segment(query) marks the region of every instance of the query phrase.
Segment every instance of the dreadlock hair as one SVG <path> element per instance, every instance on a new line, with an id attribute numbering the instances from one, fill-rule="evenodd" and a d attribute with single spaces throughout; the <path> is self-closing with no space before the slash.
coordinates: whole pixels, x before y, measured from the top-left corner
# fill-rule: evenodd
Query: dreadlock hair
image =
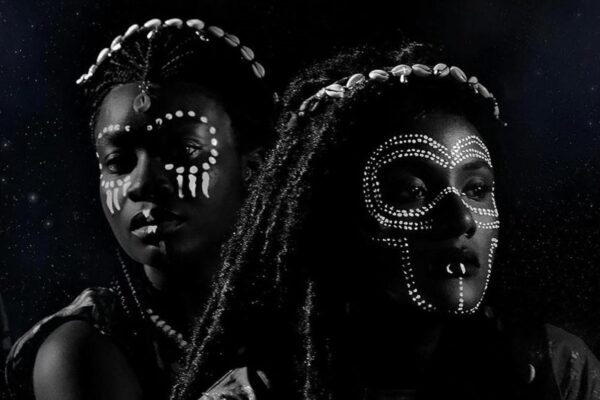
<path id="1" fill-rule="evenodd" d="M 283 99 L 283 113 L 278 125 L 280 135 L 241 212 L 236 228 L 224 251 L 224 264 L 216 279 L 214 291 L 193 333 L 194 346 L 172 392 L 172 399 L 195 399 L 229 368 L 238 364 L 257 365 L 269 375 L 276 395 L 286 399 L 321 400 L 352 396 L 352 387 L 343 358 L 338 350 L 339 324 L 343 313 L 345 292 L 354 282 L 353 265 L 366 265 L 367 259 L 351 250 L 360 241 L 351 214 L 363 209 L 360 182 L 362 168 L 370 151 L 393 131 L 400 132 L 419 116 L 430 111 L 441 110 L 465 115 L 485 137 L 497 123 L 492 114 L 494 104 L 455 82 L 432 79 L 411 79 L 408 83 L 365 81 L 362 86 L 337 99 L 324 97 L 320 105 L 302 118 L 295 114 L 302 101 L 323 87 L 352 74 L 400 64 L 439 62 L 436 49 L 417 43 L 406 43 L 397 50 L 389 51 L 360 47 L 339 54 L 302 72 L 291 83 Z M 247 350 L 241 358 L 238 351 L 243 346 Z"/>
<path id="2" fill-rule="evenodd" d="M 253 74 L 252 65 L 240 55 L 240 50 L 224 40 L 199 32 L 195 29 L 185 25 L 181 27 L 171 26 L 163 26 L 148 35 L 148 30 L 140 29 L 120 42 L 120 49 L 112 53 L 97 69 L 89 81 L 85 82 L 85 91 L 89 99 L 92 111 L 91 125 L 92 129 L 100 106 L 104 98 L 110 90 L 119 85 L 134 82 L 151 82 L 155 84 L 167 85 L 171 82 L 183 82 L 197 85 L 211 97 L 222 103 L 226 111 L 231 116 L 239 150 L 245 151 L 269 144 L 273 137 L 274 94 L 264 81 Z"/>

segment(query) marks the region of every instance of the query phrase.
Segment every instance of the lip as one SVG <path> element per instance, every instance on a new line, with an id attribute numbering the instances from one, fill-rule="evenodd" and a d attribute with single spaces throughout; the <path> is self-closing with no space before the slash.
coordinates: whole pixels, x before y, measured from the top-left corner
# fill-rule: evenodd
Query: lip
<path id="1" fill-rule="evenodd" d="M 157 207 L 152 207 L 141 210 L 133 216 L 130 222 L 130 232 L 135 236 L 146 242 L 154 242 L 159 240 L 166 235 L 170 234 L 177 230 L 184 220 L 177 214 L 165 209 Z"/>
<path id="2" fill-rule="evenodd" d="M 429 273 L 434 277 L 441 279 L 449 279 L 462 277 L 467 278 L 475 275 L 481 267 L 476 253 L 467 248 L 457 248 L 453 247 L 439 251 L 434 255 L 430 264 Z"/>

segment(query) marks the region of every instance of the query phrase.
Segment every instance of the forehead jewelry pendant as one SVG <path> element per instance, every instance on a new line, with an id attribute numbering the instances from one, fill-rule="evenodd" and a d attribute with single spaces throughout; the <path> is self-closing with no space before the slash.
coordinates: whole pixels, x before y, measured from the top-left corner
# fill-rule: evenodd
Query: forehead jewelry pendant
<path id="1" fill-rule="evenodd" d="M 134 111 L 141 113 L 146 111 L 150 108 L 151 104 L 151 99 L 148 94 L 149 86 L 149 82 L 143 81 L 145 82 L 140 83 L 139 87 L 141 91 L 135 98 L 133 101 L 133 107 Z"/>

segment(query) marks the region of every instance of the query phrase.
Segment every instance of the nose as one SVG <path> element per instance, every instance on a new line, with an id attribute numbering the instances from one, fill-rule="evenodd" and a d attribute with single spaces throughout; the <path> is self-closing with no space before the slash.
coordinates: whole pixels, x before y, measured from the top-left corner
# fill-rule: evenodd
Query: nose
<path id="1" fill-rule="evenodd" d="M 435 225 L 439 228 L 440 234 L 447 238 L 458 237 L 464 235 L 469 238 L 473 236 L 477 230 L 477 226 L 471 211 L 466 205 L 458 194 L 454 193 L 449 193 L 441 202 L 438 206 L 439 208 L 436 217 Z"/>
<path id="2" fill-rule="evenodd" d="M 167 174 L 159 157 L 152 157 L 146 150 L 137 150 L 137 161 L 135 166 L 131 173 L 131 185 L 126 195 L 133 201 L 149 201 L 158 202 L 172 195 L 176 191 L 172 183 Z"/>

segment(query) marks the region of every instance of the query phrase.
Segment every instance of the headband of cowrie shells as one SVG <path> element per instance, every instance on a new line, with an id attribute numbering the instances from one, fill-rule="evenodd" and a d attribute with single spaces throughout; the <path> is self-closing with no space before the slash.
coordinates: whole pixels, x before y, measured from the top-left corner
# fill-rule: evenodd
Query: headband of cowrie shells
<path id="1" fill-rule="evenodd" d="M 222 29 L 216 26 L 208 26 L 202 21 L 198 19 L 190 19 L 184 22 L 178 18 L 169 19 L 163 22 L 159 19 L 154 18 L 147 21 L 141 26 L 137 24 L 131 25 L 124 34 L 115 37 L 110 46 L 101 50 L 97 57 L 95 64 L 91 65 L 87 73 L 84 74 L 76 81 L 77 85 L 83 85 L 91 79 L 101 64 L 122 48 L 122 44 L 131 36 L 138 32 L 147 32 L 147 37 L 151 38 L 158 30 L 167 28 L 176 29 L 193 29 L 198 37 L 203 40 L 208 41 L 212 38 L 222 40 L 230 46 L 239 50 L 242 60 L 250 64 L 253 74 L 259 79 L 264 78 L 266 72 L 263 66 L 254 59 L 254 53 L 252 49 L 246 46 L 241 45 L 240 39 L 236 36 L 226 32 Z"/>
<path id="2" fill-rule="evenodd" d="M 398 79 L 400 83 L 404 84 L 408 82 L 411 75 L 419 78 L 442 79 L 453 79 L 458 82 L 469 86 L 474 93 L 492 101 L 494 105 L 494 117 L 506 127 L 506 123 L 502 122 L 500 118 L 500 112 L 498 102 L 491 92 L 483 85 L 479 81 L 476 76 L 468 77 L 464 71 L 458 67 L 454 66 L 448 66 L 442 63 L 439 63 L 432 67 L 422 64 L 415 64 L 411 65 L 401 64 L 394 67 L 388 71 L 381 69 L 375 69 L 369 72 L 366 76 L 358 72 L 352 76 L 343 78 L 328 86 L 321 89 L 314 95 L 305 100 L 299 108 L 297 115 L 302 118 L 308 112 L 313 112 L 319 105 L 321 100 L 326 97 L 333 98 L 343 98 L 346 92 L 355 89 L 359 87 L 368 81 L 382 82 L 393 81 L 393 79 Z"/>

